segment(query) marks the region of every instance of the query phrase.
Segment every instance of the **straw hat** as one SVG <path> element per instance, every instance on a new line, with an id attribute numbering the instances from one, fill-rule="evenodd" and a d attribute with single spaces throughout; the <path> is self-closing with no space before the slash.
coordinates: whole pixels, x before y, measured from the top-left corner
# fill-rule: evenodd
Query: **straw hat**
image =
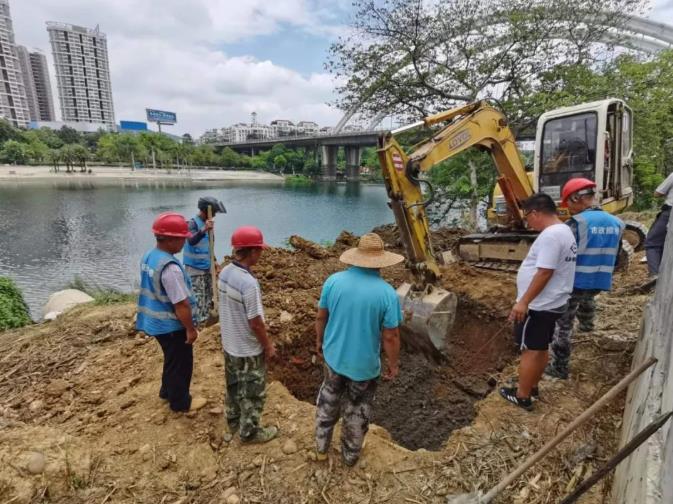
<path id="1" fill-rule="evenodd" d="M 365 268 L 379 269 L 397 264 L 403 261 L 404 257 L 398 254 L 385 251 L 382 239 L 376 233 L 369 233 L 362 236 L 359 241 L 357 248 L 352 248 L 344 252 L 340 257 L 340 261 L 347 264 Z"/>

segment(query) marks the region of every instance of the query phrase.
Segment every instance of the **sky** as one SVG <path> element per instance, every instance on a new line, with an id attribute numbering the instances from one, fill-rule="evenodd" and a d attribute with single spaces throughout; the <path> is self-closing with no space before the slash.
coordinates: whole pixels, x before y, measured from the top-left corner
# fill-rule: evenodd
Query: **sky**
<path id="1" fill-rule="evenodd" d="M 144 120 L 145 108 L 152 108 L 177 112 L 179 124 L 165 130 L 175 134 L 188 132 L 197 137 L 207 129 L 221 127 L 238 122 L 250 122 L 250 113 L 257 112 L 259 122 L 267 123 L 274 119 L 313 120 L 324 126 L 334 126 L 344 113 L 328 105 L 334 98 L 335 82 L 323 66 L 330 43 L 345 31 L 352 12 L 351 0 L 9 0 L 17 43 L 42 50 L 52 66 L 51 50 L 45 25 L 46 21 L 59 21 L 93 28 L 99 25 L 101 31 L 107 34 L 116 120 Z M 673 25 L 673 0 L 654 0 L 650 18 Z M 51 71 L 52 84 L 55 89 L 53 65 Z"/>

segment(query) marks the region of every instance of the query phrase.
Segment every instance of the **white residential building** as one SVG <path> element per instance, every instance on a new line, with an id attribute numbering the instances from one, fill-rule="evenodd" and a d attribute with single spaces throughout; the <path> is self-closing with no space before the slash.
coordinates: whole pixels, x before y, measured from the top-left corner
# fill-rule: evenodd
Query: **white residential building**
<path id="1" fill-rule="evenodd" d="M 17 46 L 17 53 L 23 76 L 24 84 L 31 121 L 46 121 L 50 122 L 56 120 L 54 106 L 48 67 L 46 57 L 40 51 L 36 50 L 30 51 L 22 45 Z"/>
<path id="2" fill-rule="evenodd" d="M 301 121 L 297 123 L 297 133 L 301 135 L 317 135 L 321 129 L 317 123 L 310 121 Z"/>
<path id="3" fill-rule="evenodd" d="M 26 127 L 31 119 L 27 101 L 25 85 L 19 61 L 8 0 L 0 0 L 0 117 L 4 118 L 15 126 Z"/>
<path id="4" fill-rule="evenodd" d="M 91 29 L 62 23 L 48 22 L 47 27 L 51 43 L 56 72 L 56 78 L 62 113 L 64 121 L 105 123 L 114 128 L 115 120 L 106 35 L 97 29 Z"/>

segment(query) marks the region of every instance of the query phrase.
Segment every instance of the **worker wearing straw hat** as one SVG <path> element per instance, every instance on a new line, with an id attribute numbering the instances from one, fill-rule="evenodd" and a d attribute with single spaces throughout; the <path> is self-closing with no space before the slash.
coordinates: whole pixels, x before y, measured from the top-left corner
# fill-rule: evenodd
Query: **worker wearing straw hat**
<path id="1" fill-rule="evenodd" d="M 331 275 L 323 285 L 316 321 L 316 351 L 324 356 L 325 376 L 317 398 L 316 431 L 317 455 L 319 460 L 326 460 L 335 424 L 342 417 L 341 453 L 345 464 L 352 467 L 358 460 L 371 417 L 374 394 L 381 371 L 381 345 L 386 355 L 388 367 L 383 379 L 393 379 L 399 372 L 399 351 L 400 347 L 399 326 L 402 321 L 401 307 L 394 289 L 380 277 L 379 269 L 400 263 L 404 259 L 400 255 L 385 251 L 383 242 L 378 235 L 371 233 L 361 237 L 358 247 L 344 251 L 339 260 L 352 267 Z"/>

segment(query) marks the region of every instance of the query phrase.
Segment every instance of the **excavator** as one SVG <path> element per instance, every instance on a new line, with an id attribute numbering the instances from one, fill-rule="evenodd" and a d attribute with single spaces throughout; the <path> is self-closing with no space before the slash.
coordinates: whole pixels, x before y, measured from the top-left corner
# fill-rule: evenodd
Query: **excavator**
<path id="1" fill-rule="evenodd" d="M 549 194 L 556 202 L 560 202 L 562 185 L 572 177 L 584 177 L 596 181 L 598 202 L 604 210 L 614 214 L 621 212 L 633 203 L 632 111 L 621 99 L 607 99 L 546 112 L 540 116 L 537 124 L 533 170 L 527 171 L 506 117 L 501 110 L 486 100 L 477 101 L 427 117 L 420 121 L 381 135 L 377 151 L 389 200 L 406 253 L 406 264 L 413 277 L 413 282 L 404 284 L 397 289 L 405 315 L 405 326 L 414 333 L 428 338 L 438 351 L 446 351 L 449 334 L 455 320 L 457 296 L 439 286 L 444 253 L 433 248 L 426 209 L 435 196 L 431 184 L 423 175 L 436 165 L 470 148 L 480 149 L 490 154 L 498 175 L 487 217 L 490 227 L 489 232 L 463 236 L 458 245 L 458 254 L 461 259 L 481 267 L 515 271 L 538 234 L 525 228 L 521 203 L 537 191 Z M 419 127 L 431 128 L 448 123 L 407 152 L 396 140 L 395 135 Z M 622 248 L 628 253 L 642 248 L 647 230 L 637 223 L 627 221 Z M 559 216 L 566 221 L 570 216 L 566 208 L 559 207 Z"/>

